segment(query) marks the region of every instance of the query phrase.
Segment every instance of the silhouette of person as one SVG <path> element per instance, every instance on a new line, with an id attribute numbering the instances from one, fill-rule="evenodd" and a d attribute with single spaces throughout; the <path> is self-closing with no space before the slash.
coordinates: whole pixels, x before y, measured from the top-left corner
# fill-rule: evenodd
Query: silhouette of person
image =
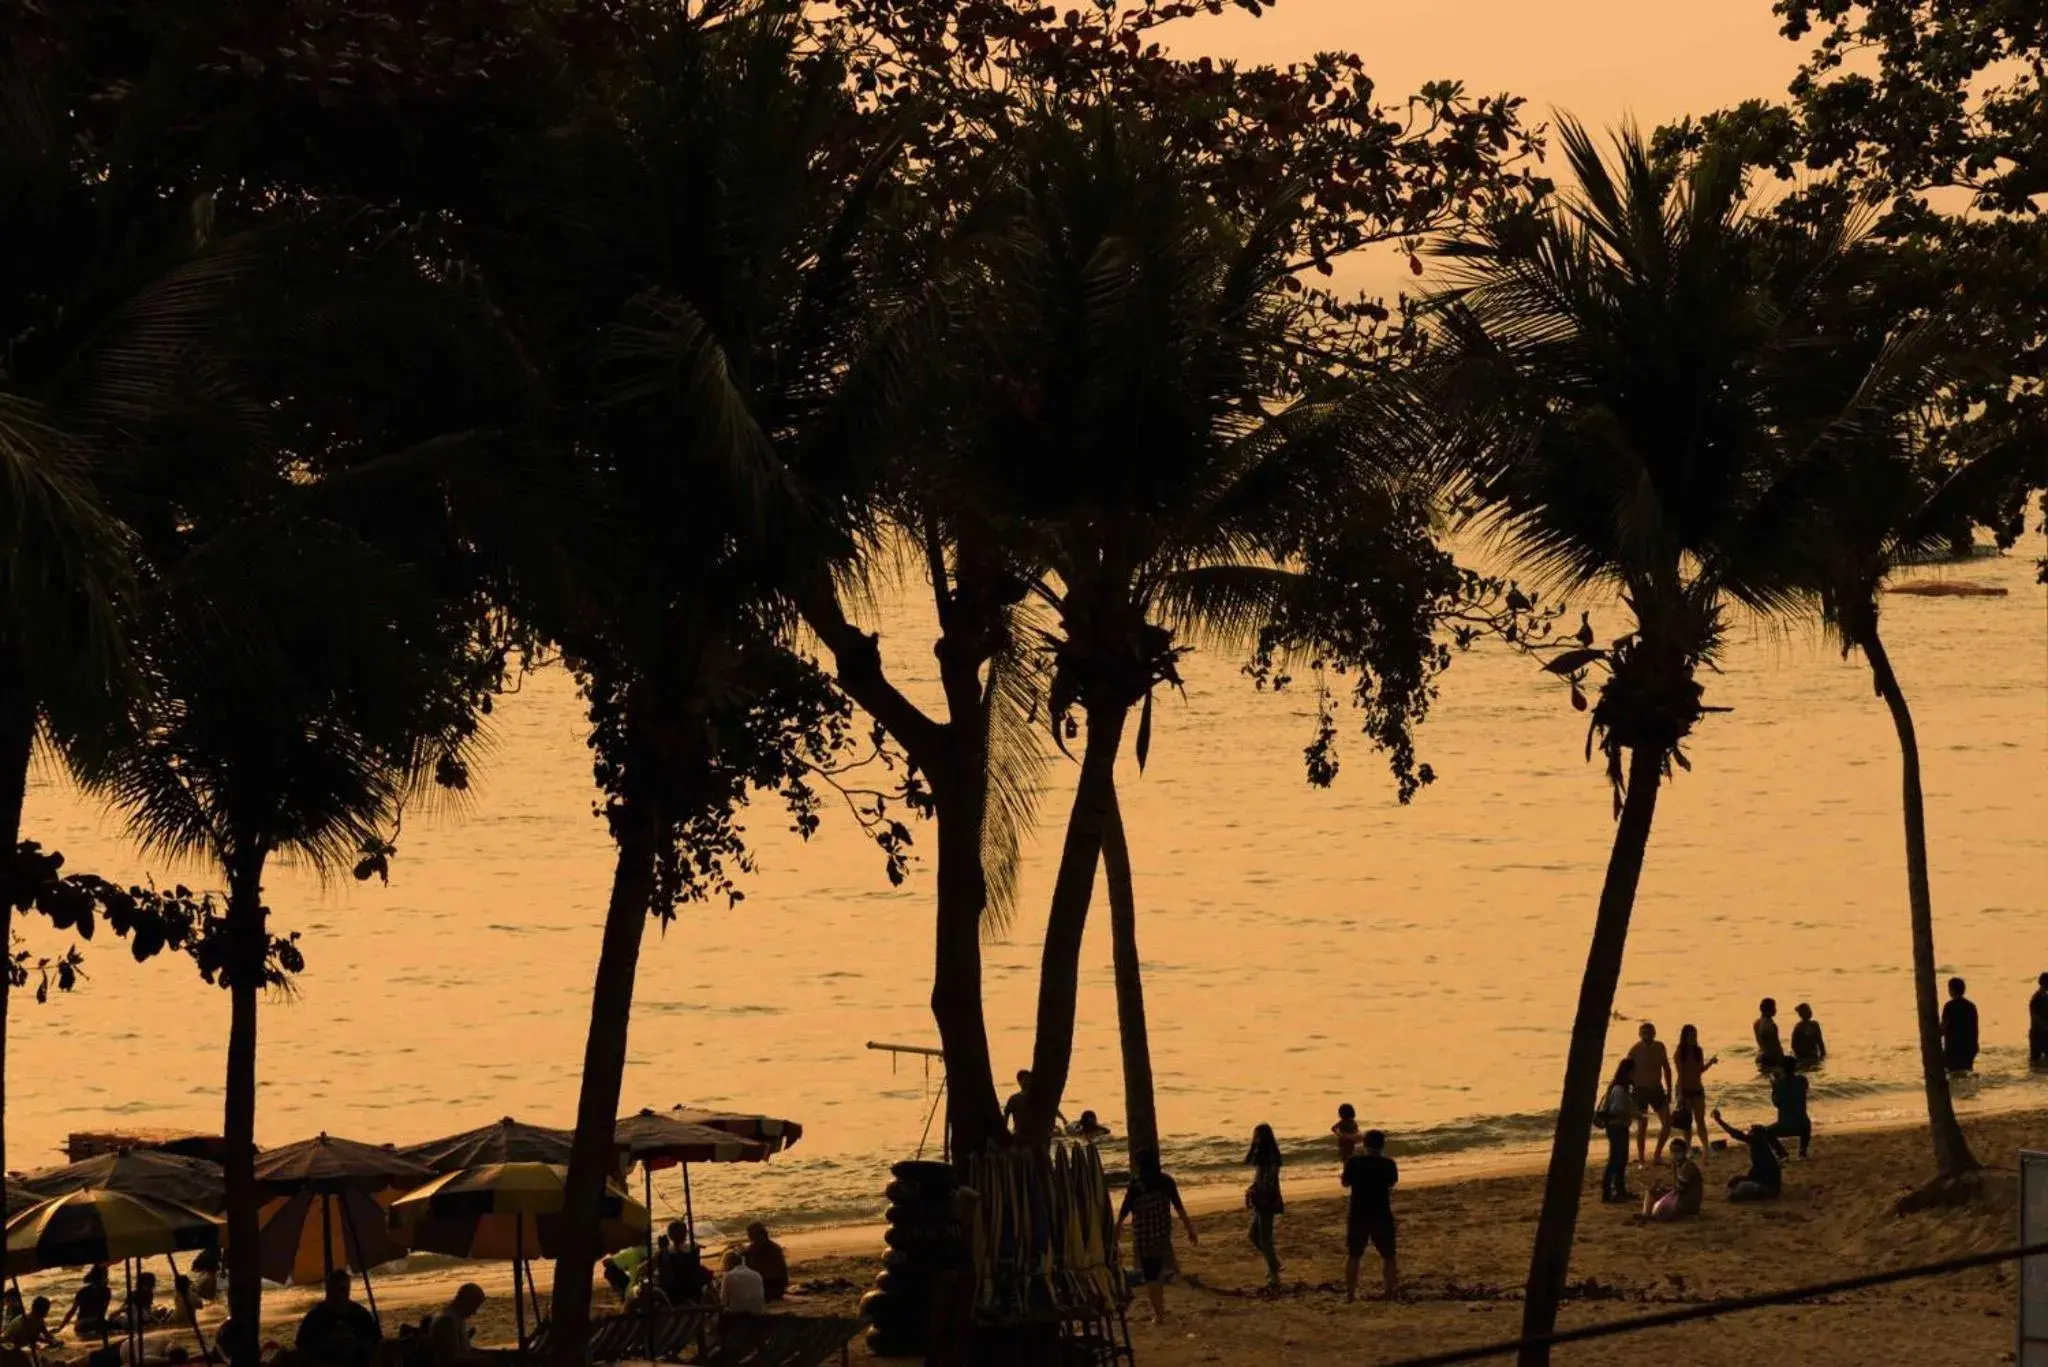
<path id="1" fill-rule="evenodd" d="M 1734 1141 L 1748 1147 L 1751 1165 L 1748 1171 L 1731 1177 L 1728 1186 L 1728 1197 L 1731 1202 L 1747 1202 L 1777 1199 L 1782 1193 L 1782 1161 L 1786 1153 L 1768 1127 L 1760 1124 L 1750 1126 L 1745 1132 L 1728 1124 L 1717 1107 L 1711 1116 Z"/>
<path id="2" fill-rule="evenodd" d="M 2039 976 L 2037 990 L 2029 1001 L 2029 1051 L 2030 1063 L 2037 1065 L 2048 1064 L 2048 972 Z"/>
<path id="3" fill-rule="evenodd" d="M 1759 1016 L 1753 1027 L 1756 1044 L 1756 1062 L 1760 1071 L 1775 1071 L 1785 1055 L 1776 1021 L 1777 1005 L 1773 998 L 1764 998 L 1759 1005 Z"/>
<path id="4" fill-rule="evenodd" d="M 1800 1003 L 1794 1009 L 1799 1019 L 1792 1029 L 1791 1042 L 1793 1056 L 1802 1067 L 1816 1066 L 1825 1060 L 1827 1051 L 1820 1024 L 1813 1017 L 1812 1007 L 1805 1003 Z"/>
<path id="5" fill-rule="evenodd" d="M 1633 1063 L 1633 1098 L 1636 1115 L 1636 1146 L 1638 1163 L 1647 1163 L 1645 1155 L 1650 1117 L 1653 1111 L 1661 1124 L 1656 1147 L 1656 1160 L 1661 1163 L 1671 1128 L 1671 1099 L 1674 1077 L 1666 1046 L 1656 1038 L 1656 1027 L 1646 1020 L 1639 1028 L 1639 1039 L 1627 1055 Z"/>
<path id="6" fill-rule="evenodd" d="M 1941 1018 L 1944 1060 L 1947 1070 L 1956 1073 L 1972 1073 L 1979 1048 L 1979 1023 L 1977 1007 L 1965 997 L 1966 983 L 1960 976 L 1948 980 L 1949 1001 L 1944 1006 Z"/>
<path id="7" fill-rule="evenodd" d="M 1807 1079 L 1800 1073 L 1797 1059 L 1787 1058 L 1781 1062 L 1780 1071 L 1771 1079 L 1771 1096 L 1777 1117 L 1769 1129 L 1772 1136 L 1779 1138 L 1797 1138 L 1799 1156 L 1807 1157 L 1812 1133 L 1812 1125 L 1807 1105 L 1809 1085 Z"/>

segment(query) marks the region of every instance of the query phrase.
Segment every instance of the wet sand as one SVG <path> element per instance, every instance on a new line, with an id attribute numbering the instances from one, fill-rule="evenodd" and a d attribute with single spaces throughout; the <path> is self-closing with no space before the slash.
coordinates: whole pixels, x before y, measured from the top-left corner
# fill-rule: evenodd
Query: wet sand
<path id="1" fill-rule="evenodd" d="M 1169 1321 L 1154 1326 L 1137 1307 L 1132 1325 L 1141 1364 L 1153 1365 L 1374 1363 L 1513 1337 L 1519 1326 L 1519 1294 L 1540 1199 L 1541 1172 L 1529 1170 L 1415 1182 L 1396 1191 L 1405 1296 L 1391 1305 L 1377 1299 L 1377 1263 L 1368 1255 L 1358 1304 L 1341 1302 L 1343 1210 L 1333 1153 L 1327 1163 L 1298 1163 L 1285 1170 L 1288 1210 L 1279 1223 L 1284 1285 L 1277 1298 L 1262 1295 L 1263 1265 L 1246 1239 L 1244 1216 L 1217 1191 L 1196 1202 L 1200 1246 L 1180 1246 L 1182 1278 L 1169 1290 Z M 1972 1118 L 1967 1131 L 1987 1170 L 1980 1194 L 1962 1207 L 1897 1218 L 1891 1204 L 1926 1175 L 1930 1160 L 1923 1126 L 1819 1135 L 1811 1161 L 1788 1163 L 1785 1197 L 1775 1204 L 1731 1208 L 1719 1194 L 1726 1177 L 1743 1166 L 1740 1154 L 1709 1154 L 1707 1209 L 1696 1222 L 1652 1227 L 1597 1201 L 1597 1164 L 1590 1169 L 1572 1273 L 1577 1289 L 1561 1315 L 1565 1327 L 1631 1317 L 1710 1299 L 1749 1294 L 2011 1246 L 2017 1237 L 2017 1150 L 2048 1145 L 2048 1109 Z M 1591 1364 L 1631 1360 L 1745 1367 L 1763 1363 L 1912 1363 L 1917 1367 L 2008 1362 L 2013 1348 L 2016 1268 L 2004 1265 L 1562 1349 L 1558 1363 Z M 880 1265 L 875 1229 L 812 1233 L 789 1241 L 795 1286 L 789 1309 L 806 1313 L 851 1313 Z M 471 1276 L 493 1293 L 479 1327 L 479 1341 L 510 1340 L 509 1272 L 503 1268 L 450 1267 L 443 1276 L 416 1274 L 387 1283 L 386 1316 L 416 1319 Z M 272 1335 L 286 1337 L 303 1295 L 267 1296 Z"/>

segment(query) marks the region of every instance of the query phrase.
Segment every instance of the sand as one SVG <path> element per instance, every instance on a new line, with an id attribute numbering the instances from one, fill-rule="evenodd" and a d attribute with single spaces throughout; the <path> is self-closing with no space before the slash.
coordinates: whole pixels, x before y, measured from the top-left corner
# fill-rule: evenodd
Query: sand
<path id="1" fill-rule="evenodd" d="M 1285 1175 L 1288 1210 L 1279 1223 L 1284 1286 L 1276 1298 L 1263 1295 L 1263 1264 L 1246 1239 L 1243 1213 L 1211 1193 L 1196 1205 L 1199 1246 L 1180 1245 L 1181 1278 L 1169 1290 L 1169 1321 L 1155 1326 L 1135 1307 L 1132 1328 L 1141 1364 L 1372 1364 L 1512 1337 L 1519 1330 L 1519 1294 L 1540 1199 L 1541 1174 L 1531 1170 L 1413 1182 L 1397 1191 L 1405 1297 L 1341 1302 L 1343 1212 L 1333 1154 L 1328 1164 L 1290 1166 Z M 1719 1196 L 1722 1182 L 1743 1164 L 1738 1154 L 1709 1154 L 1707 1209 L 1692 1223 L 1651 1227 L 1597 1201 L 1597 1164 L 1591 1166 L 1571 1275 L 1578 1287 L 1560 1318 L 1567 1327 L 2011 1246 L 2017 1235 L 2017 1149 L 2048 1145 L 2048 1109 L 1972 1118 L 1966 1128 L 1987 1173 L 1975 1198 L 1955 1208 L 1898 1217 L 1890 1207 L 1926 1175 L 1930 1159 L 1923 1126 L 1818 1136 L 1811 1161 L 1788 1163 L 1785 1196 L 1775 1204 L 1732 1208 Z M 2006 1265 L 1560 1349 L 1558 1363 L 1671 1362 L 1696 1367 L 1843 1363 L 1980 1364 L 2010 1361 L 2014 1340 L 2015 1268 Z M 878 1230 L 818 1231 L 789 1239 L 795 1287 L 789 1309 L 806 1313 L 851 1313 L 880 1265 Z M 510 1341 L 509 1273 L 503 1268 L 453 1268 L 385 1282 L 386 1317 L 417 1318 L 471 1276 L 491 1291 L 479 1341 Z M 266 1296 L 272 1335 L 286 1338 L 305 1296 Z M 1369 1254 L 1361 1290 L 1377 1291 L 1377 1264 Z"/>

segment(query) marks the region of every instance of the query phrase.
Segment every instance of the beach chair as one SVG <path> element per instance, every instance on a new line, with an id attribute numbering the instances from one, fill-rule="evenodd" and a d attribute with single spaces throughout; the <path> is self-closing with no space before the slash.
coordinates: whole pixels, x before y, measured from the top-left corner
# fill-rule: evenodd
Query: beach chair
<path id="1" fill-rule="evenodd" d="M 861 1320 L 845 1317 L 819 1317 L 775 1314 L 759 1316 L 728 1316 L 721 1319 L 708 1342 L 689 1362 L 695 1367 L 819 1367 L 835 1356 L 842 1365 L 850 1361 L 849 1341 L 864 1328 Z"/>
<path id="2" fill-rule="evenodd" d="M 678 1358 L 684 1350 L 697 1343 L 717 1313 L 712 1306 L 661 1306 L 648 1315 L 632 1312 L 603 1316 L 591 1321 L 584 1361 L 594 1365 Z M 526 1351 L 529 1358 L 545 1358 L 551 1332 L 545 1327 L 530 1340 Z"/>

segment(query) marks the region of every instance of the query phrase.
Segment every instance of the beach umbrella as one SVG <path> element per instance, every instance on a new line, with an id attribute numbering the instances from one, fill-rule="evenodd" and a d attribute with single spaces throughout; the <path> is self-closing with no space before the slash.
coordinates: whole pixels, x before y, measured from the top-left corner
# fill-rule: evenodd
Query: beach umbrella
<path id="1" fill-rule="evenodd" d="M 694 1218 L 689 1175 L 691 1163 L 764 1162 L 778 1146 L 778 1142 L 744 1138 L 729 1129 L 706 1125 L 681 1118 L 679 1108 L 666 1113 L 644 1109 L 615 1123 L 614 1140 L 627 1164 L 638 1162 L 642 1166 L 646 1202 L 652 1212 L 651 1175 L 654 1170 L 681 1166 L 685 1199 L 685 1225 L 694 1241 Z"/>
<path id="2" fill-rule="evenodd" d="M 373 1145 L 321 1133 L 315 1137 L 267 1151 L 258 1157 L 255 1167 L 256 1180 L 267 1190 L 275 1192 L 317 1191 L 336 1192 L 351 1190 L 373 1192 L 398 1187 L 411 1189 L 433 1178 L 436 1170 L 388 1145 Z"/>
<path id="3" fill-rule="evenodd" d="M 368 1269 L 397 1260 L 408 1250 L 401 1232 L 395 1232 L 377 1193 L 415 1187 L 434 1178 L 434 1170 L 386 1145 L 374 1145 L 322 1133 L 312 1138 L 265 1152 L 255 1163 L 258 1186 L 274 1199 L 262 1209 L 259 1262 L 264 1278 L 286 1284 L 316 1282 L 340 1265 L 362 1274 L 372 1314 L 378 1314 Z"/>
<path id="4" fill-rule="evenodd" d="M 86 1189 L 111 1191 L 189 1207 L 209 1214 L 219 1212 L 226 1202 L 223 1169 L 209 1161 L 144 1148 L 102 1154 L 66 1165 L 31 1172 L 19 1179 L 22 1186 L 46 1199 Z"/>
<path id="5" fill-rule="evenodd" d="M 664 1114 L 675 1120 L 720 1130 L 742 1138 L 769 1145 L 772 1152 L 792 1148 L 802 1136 L 803 1128 L 798 1122 L 764 1115 L 679 1104 Z"/>
<path id="6" fill-rule="evenodd" d="M 5 1191 L 4 1202 L 6 1215 L 11 1216 L 18 1211 L 38 1203 L 47 1198 L 8 1178 L 5 1182 Z"/>
<path id="7" fill-rule="evenodd" d="M 519 1163 L 568 1164 L 574 1136 L 572 1131 L 524 1124 L 508 1117 L 481 1128 L 404 1147 L 397 1153 L 442 1174 L 488 1165 Z"/>
<path id="8" fill-rule="evenodd" d="M 90 1265 L 216 1247 L 221 1239 L 221 1224 L 209 1215 L 186 1206 L 114 1190 L 86 1188 L 49 1198 L 8 1218 L 6 1225 L 4 1272 L 11 1277 L 51 1268 Z"/>
<path id="9" fill-rule="evenodd" d="M 409 1228 L 413 1249 L 467 1259 L 510 1260 L 514 1263 L 514 1301 L 521 1344 L 525 1342 L 525 1305 L 520 1299 L 520 1280 L 530 1256 L 555 1257 L 563 1225 L 566 1166 L 532 1162 L 488 1163 L 449 1173 L 394 1200 L 391 1217 Z M 649 1213 L 615 1182 L 608 1182 L 598 1204 L 600 1253 L 610 1253 L 640 1241 L 649 1225 Z M 528 1273 L 525 1281 L 538 1318 L 537 1296 Z"/>

